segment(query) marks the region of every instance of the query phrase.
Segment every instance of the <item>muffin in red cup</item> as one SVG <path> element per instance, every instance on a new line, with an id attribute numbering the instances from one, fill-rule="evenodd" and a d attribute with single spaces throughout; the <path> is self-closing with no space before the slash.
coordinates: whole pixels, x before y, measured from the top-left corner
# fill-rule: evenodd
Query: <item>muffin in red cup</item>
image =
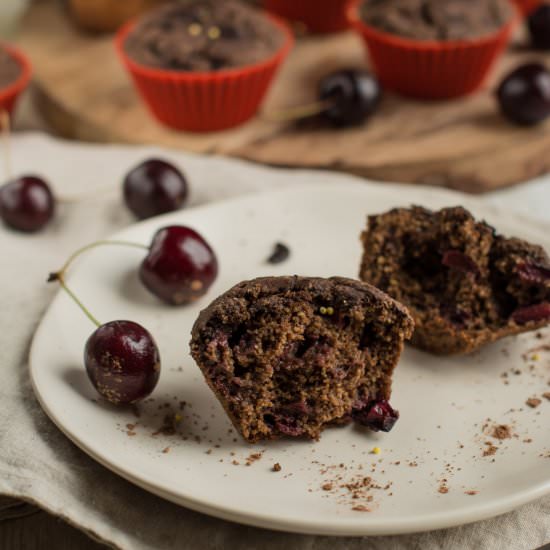
<path id="1" fill-rule="evenodd" d="M 0 44 L 0 111 L 5 111 L 11 114 L 15 106 L 17 100 L 22 91 L 26 88 L 30 80 L 31 74 L 31 66 L 29 61 L 25 55 L 18 49 L 6 44 Z"/>
<path id="2" fill-rule="evenodd" d="M 347 16 L 347 10 L 354 0 L 264 0 L 264 6 L 272 12 L 291 21 L 302 23 L 310 32 L 317 33 L 329 33 L 341 31 L 349 28 L 349 22 Z"/>
<path id="3" fill-rule="evenodd" d="M 117 34 L 116 43 L 117 49 L 140 94 L 154 116 L 163 124 L 175 129 L 199 132 L 223 130 L 244 123 L 256 113 L 278 69 L 293 45 L 293 36 L 286 24 L 276 18 L 234 0 L 193 0 L 185 3 L 175 2 L 154 10 L 122 27 Z"/>
<path id="4" fill-rule="evenodd" d="M 385 88 L 412 97 L 424 99 L 448 99 L 463 96 L 476 91 L 483 83 L 489 72 L 508 44 L 519 15 L 509 0 L 478 0 L 466 3 L 460 0 L 361 0 L 354 3 L 348 13 L 351 22 L 364 41 L 378 77 Z"/>
<path id="5" fill-rule="evenodd" d="M 543 0 L 513 0 L 520 10 L 524 15 L 529 15 L 533 11 L 540 5 L 543 3 Z"/>

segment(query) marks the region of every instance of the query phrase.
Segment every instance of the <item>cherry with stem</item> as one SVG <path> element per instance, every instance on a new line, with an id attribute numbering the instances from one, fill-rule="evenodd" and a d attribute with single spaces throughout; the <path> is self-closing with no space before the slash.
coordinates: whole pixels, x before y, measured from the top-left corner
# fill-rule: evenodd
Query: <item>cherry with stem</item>
<path id="1" fill-rule="evenodd" d="M 119 320 L 101 324 L 66 283 L 66 272 L 74 260 L 82 254 L 95 247 L 105 245 L 116 245 L 148 248 L 142 245 L 121 241 L 99 241 L 81 248 L 72 254 L 60 270 L 49 275 L 48 282 L 57 282 L 96 327 L 86 342 L 84 352 L 84 364 L 90 381 L 100 395 L 113 404 L 129 404 L 142 400 L 151 394 L 159 380 L 161 364 L 159 350 L 151 334 L 142 326 L 132 321 Z"/>
<path id="2" fill-rule="evenodd" d="M 304 119 L 317 116 L 331 125 L 337 127 L 349 127 L 359 125 L 366 121 L 376 110 L 380 103 L 382 95 L 382 89 L 376 77 L 366 71 L 352 70 L 340 70 L 329 74 L 320 80 L 318 87 L 317 100 L 310 103 L 267 114 L 265 118 L 275 122 L 286 122 Z"/>

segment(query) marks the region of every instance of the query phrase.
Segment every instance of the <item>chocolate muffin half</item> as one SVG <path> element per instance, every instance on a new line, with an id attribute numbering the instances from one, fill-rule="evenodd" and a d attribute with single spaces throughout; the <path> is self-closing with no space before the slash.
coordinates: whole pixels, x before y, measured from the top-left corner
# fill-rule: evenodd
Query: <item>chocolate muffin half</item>
<path id="1" fill-rule="evenodd" d="M 250 442 L 287 436 L 305 436 L 316 439 L 328 424 L 349 422 L 353 418 L 375 430 L 390 431 L 398 415 L 389 405 L 392 373 L 399 359 L 404 340 L 412 334 L 413 322 L 405 308 L 374 287 L 361 282 L 342 278 L 321 279 L 294 276 L 261 278 L 240 283 L 218 298 L 200 314 L 192 330 L 191 352 L 209 384 L 243 438 Z"/>
<path id="2" fill-rule="evenodd" d="M 415 206 L 411 208 L 395 209 L 383 214 L 369 217 L 367 230 L 362 235 L 364 252 L 360 273 L 361 279 L 377 286 L 408 307 L 416 324 L 411 344 L 440 355 L 467 353 L 497 339 L 545 326 L 550 322 L 550 260 L 542 248 L 519 239 L 503 237 L 485 222 L 477 222 L 469 212 L 462 207 L 448 208 L 435 212 Z"/>

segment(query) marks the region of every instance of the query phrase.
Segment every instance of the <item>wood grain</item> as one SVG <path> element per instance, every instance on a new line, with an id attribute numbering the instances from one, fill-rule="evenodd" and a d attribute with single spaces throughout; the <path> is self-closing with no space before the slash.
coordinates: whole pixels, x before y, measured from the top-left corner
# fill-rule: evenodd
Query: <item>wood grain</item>
<path id="1" fill-rule="evenodd" d="M 510 68 L 527 59 L 540 58 L 550 64 L 550 55 L 530 52 L 514 45 L 499 65 L 492 79 L 481 93 L 465 99 L 441 103 L 413 101 L 387 94 L 379 113 L 363 127 L 341 131 L 310 125 L 297 126 L 270 122 L 261 116 L 240 128 L 222 133 L 200 134 L 180 133 L 161 127 L 151 118 L 139 99 L 115 55 L 111 36 L 82 35 L 70 22 L 58 3 L 43 0 L 34 5 L 25 21 L 19 41 L 34 62 L 37 87 L 37 102 L 50 125 L 66 137 L 104 142 L 152 143 L 199 152 L 232 155 L 272 165 L 337 169 L 384 181 L 400 181 L 438 185 L 479 193 L 520 182 L 550 171 L 550 123 L 531 129 L 513 127 L 499 116 L 492 93 L 496 81 Z M 350 32 L 336 35 L 320 37 L 312 36 L 301 39 L 279 75 L 264 106 L 266 112 L 311 101 L 319 77 L 334 68 L 365 66 L 364 52 L 359 39 Z"/>
<path id="2" fill-rule="evenodd" d="M 0 522 L 0 549 L 5 550 L 107 550 L 109 547 L 91 540 L 83 533 L 50 515 L 37 509 L 34 515 L 27 517 Z"/>

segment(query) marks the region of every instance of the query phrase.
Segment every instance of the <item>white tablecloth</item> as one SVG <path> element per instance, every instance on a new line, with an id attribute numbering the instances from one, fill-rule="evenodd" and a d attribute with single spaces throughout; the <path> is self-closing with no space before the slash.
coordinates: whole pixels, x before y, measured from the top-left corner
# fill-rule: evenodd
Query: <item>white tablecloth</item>
<path id="1" fill-rule="evenodd" d="M 66 143 L 38 134 L 22 134 L 13 140 L 13 165 L 15 173 L 39 173 L 50 179 L 59 195 L 74 196 L 97 189 L 87 200 L 61 206 L 55 221 L 45 232 L 31 236 L 23 235 L 0 228 L 0 370 L 0 495 L 19 498 L 36 504 L 113 546 L 128 549 L 286 550 L 437 549 L 531 550 L 550 541 L 550 497 L 533 503 L 504 516 L 475 524 L 442 531 L 408 536 L 344 539 L 278 533 L 233 524 L 192 512 L 151 495 L 125 481 L 96 463 L 65 438 L 42 411 L 32 392 L 27 371 L 28 348 L 34 331 L 56 288 L 45 284 L 47 272 L 59 267 L 70 252 L 81 245 L 107 236 L 134 221 L 120 202 L 120 178 L 131 166 L 160 151 L 154 148 L 117 146 L 97 146 Z M 164 158 L 172 159 L 186 171 L 192 186 L 192 205 L 284 184 L 295 185 L 313 180 L 335 181 L 349 177 L 324 173 L 277 171 L 236 161 L 195 156 L 177 152 L 161 152 Z M 550 221 L 550 177 L 484 197 L 481 200 Z M 0 517 L 22 512 L 10 502 L 0 500 Z M 240 182 L 228 187 L 227 180 Z"/>

